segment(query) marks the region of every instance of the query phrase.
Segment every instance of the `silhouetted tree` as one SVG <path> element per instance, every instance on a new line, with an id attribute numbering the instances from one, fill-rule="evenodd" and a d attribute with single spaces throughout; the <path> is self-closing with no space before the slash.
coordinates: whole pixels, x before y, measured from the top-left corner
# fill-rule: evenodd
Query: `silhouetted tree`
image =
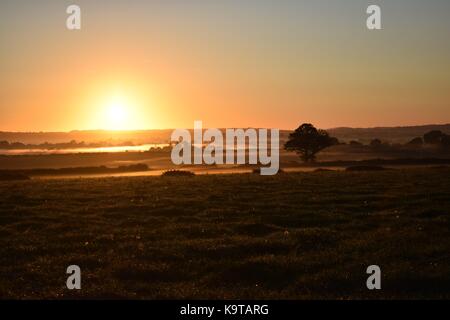
<path id="1" fill-rule="evenodd" d="M 427 144 L 440 144 L 442 137 L 446 135 L 439 130 L 434 130 L 424 134 L 424 142 Z"/>
<path id="2" fill-rule="evenodd" d="M 450 135 L 446 135 L 446 133 L 443 137 L 442 135 L 441 141 L 441 145 L 445 147 L 450 147 Z"/>
<path id="3" fill-rule="evenodd" d="M 307 162 L 314 161 L 317 153 L 326 148 L 330 146 L 334 145 L 338 143 L 337 139 L 329 136 L 327 132 L 323 130 L 317 129 L 311 124 L 304 123 L 292 133 L 289 136 L 289 140 L 285 144 L 285 149 L 289 151 L 294 151 L 298 153 L 303 161 Z"/>
<path id="4" fill-rule="evenodd" d="M 422 146 L 423 144 L 423 139 L 421 137 L 417 137 L 413 139 L 407 143 L 407 145 L 412 146 Z"/>
<path id="5" fill-rule="evenodd" d="M 382 141 L 379 139 L 374 139 L 370 142 L 370 146 L 373 147 L 380 147 L 382 145 Z"/>

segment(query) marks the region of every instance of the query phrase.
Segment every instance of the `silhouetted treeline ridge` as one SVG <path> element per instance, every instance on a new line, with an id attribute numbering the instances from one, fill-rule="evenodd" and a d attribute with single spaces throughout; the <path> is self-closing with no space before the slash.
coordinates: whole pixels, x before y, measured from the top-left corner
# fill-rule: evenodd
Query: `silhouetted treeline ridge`
<path id="1" fill-rule="evenodd" d="M 387 165 L 400 166 L 409 166 L 407 165 L 416 166 L 422 165 L 433 166 L 446 166 L 450 165 L 450 159 L 444 158 L 399 158 L 397 159 L 377 159 L 357 160 L 353 161 L 349 160 L 324 161 L 320 162 L 315 162 L 312 166 L 319 167 L 339 167 L 360 166 L 364 165 L 377 166 Z M 299 166 L 310 166 L 312 164 L 304 163 L 303 164 L 299 164 Z"/>
<path id="2" fill-rule="evenodd" d="M 26 149 L 31 150 L 36 149 L 47 150 L 70 149 L 93 148 L 110 147 L 133 146 L 133 142 L 129 141 L 118 143 L 112 143 L 107 141 L 103 142 L 93 143 L 85 143 L 84 141 L 78 142 L 74 140 L 64 143 L 49 143 L 47 142 L 39 144 L 25 144 L 20 142 L 16 142 L 0 141 L 0 149 L 7 150 L 17 150 Z"/>
<path id="3" fill-rule="evenodd" d="M 96 130 L 61 132 L 4 132 L 0 131 L 0 141 L 19 142 L 26 144 L 59 143 L 64 143 L 68 141 L 84 141 L 87 143 L 96 143 L 100 141 L 105 141 L 114 144 L 130 141 L 135 144 L 168 143 L 173 129 L 164 129 L 160 130 L 117 131 Z M 439 130 L 446 134 L 450 134 L 450 124 L 434 125 L 430 125 L 391 127 L 357 128 L 344 127 L 325 129 L 329 134 L 343 142 L 348 142 L 352 140 L 358 140 L 359 142 L 368 144 L 372 140 L 377 138 L 383 141 L 388 141 L 392 143 L 406 143 L 416 137 L 420 137 L 427 132 L 435 130 Z M 292 130 L 280 130 L 280 137 L 281 143 L 286 142 Z"/>
<path id="4" fill-rule="evenodd" d="M 428 132 L 437 130 L 450 135 L 450 124 L 443 124 L 441 125 L 428 125 L 414 126 L 392 127 L 357 128 L 341 127 L 337 128 L 327 129 L 327 132 L 341 141 L 348 142 L 355 140 L 367 144 L 374 139 L 379 139 L 383 141 L 387 141 L 393 143 L 406 143 L 416 137 L 420 137 Z"/>

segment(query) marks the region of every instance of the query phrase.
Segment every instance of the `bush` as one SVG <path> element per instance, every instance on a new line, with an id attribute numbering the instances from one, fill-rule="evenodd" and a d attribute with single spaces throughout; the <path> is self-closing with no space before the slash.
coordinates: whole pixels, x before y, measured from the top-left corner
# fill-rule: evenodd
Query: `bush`
<path id="1" fill-rule="evenodd" d="M 177 177 L 190 176 L 195 176 L 195 173 L 191 172 L 192 171 L 178 170 L 169 170 L 164 172 L 163 172 L 162 176 L 173 176 Z"/>
<path id="2" fill-rule="evenodd" d="M 261 168 L 256 168 L 252 170 L 252 173 L 257 174 L 261 174 Z M 280 169 L 279 169 L 277 173 L 277 174 L 280 173 L 285 173 L 284 170 Z"/>

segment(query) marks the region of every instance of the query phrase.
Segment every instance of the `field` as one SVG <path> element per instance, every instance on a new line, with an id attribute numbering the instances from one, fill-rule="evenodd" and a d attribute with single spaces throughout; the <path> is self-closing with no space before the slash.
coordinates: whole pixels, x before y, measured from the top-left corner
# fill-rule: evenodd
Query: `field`
<path id="1" fill-rule="evenodd" d="M 152 299 L 175 298 L 275 299 L 450 298 L 450 169 L 442 167 L 371 172 L 331 172 L 287 173 L 265 178 L 256 174 L 208 175 L 189 177 L 133 177 L 80 179 L 31 180 L 0 183 L 0 298 L 109 298 Z M 380 265 L 382 272 L 382 291 L 369 291 L 366 287 L 366 267 L 373 264 Z M 66 287 L 66 267 L 72 264 L 80 265 L 82 272 L 82 290 L 69 291 Z"/>

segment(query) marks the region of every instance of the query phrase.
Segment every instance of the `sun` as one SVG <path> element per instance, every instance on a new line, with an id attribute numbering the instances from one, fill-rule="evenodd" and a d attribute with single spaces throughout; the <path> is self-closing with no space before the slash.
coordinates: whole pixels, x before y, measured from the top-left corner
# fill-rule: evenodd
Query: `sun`
<path id="1" fill-rule="evenodd" d="M 105 113 L 105 118 L 106 122 L 104 127 L 109 130 L 124 130 L 129 126 L 130 108 L 129 102 L 122 96 L 117 96 L 117 95 L 110 98 L 106 104 Z"/>
<path id="2" fill-rule="evenodd" d="M 133 131 L 151 128 L 155 121 L 155 106 L 158 105 L 150 95 L 149 90 L 146 91 L 137 84 L 133 85 L 113 85 L 99 84 L 92 86 L 89 93 L 86 97 L 84 112 L 86 119 L 86 127 L 92 130 L 121 131 Z"/>

